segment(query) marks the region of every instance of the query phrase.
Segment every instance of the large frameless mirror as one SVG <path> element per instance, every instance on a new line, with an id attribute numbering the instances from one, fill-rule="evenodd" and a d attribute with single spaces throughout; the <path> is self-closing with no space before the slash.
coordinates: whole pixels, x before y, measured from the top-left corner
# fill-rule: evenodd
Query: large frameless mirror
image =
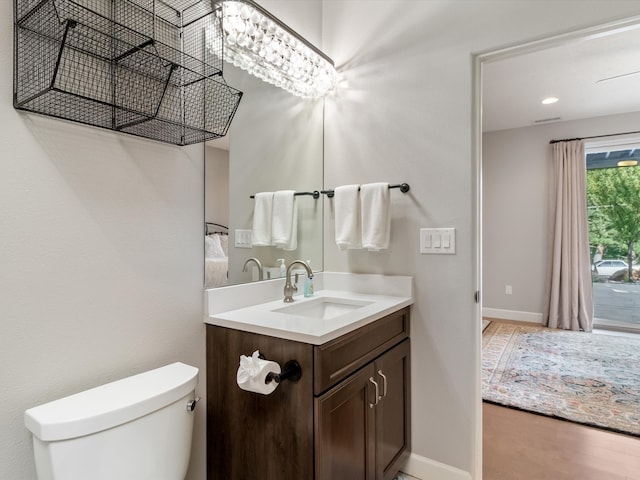
<path id="1" fill-rule="evenodd" d="M 226 139 L 205 143 L 205 219 L 208 234 L 205 243 L 205 289 L 260 280 L 260 274 L 256 262 L 252 261 L 245 267 L 245 262 L 251 258 L 257 259 L 262 267 L 262 279 L 280 277 L 280 258 L 287 264 L 296 258 L 308 261 L 314 271 L 322 270 L 323 261 L 323 195 L 316 199 L 309 195 L 295 196 L 298 212 L 297 249 L 289 251 L 274 247 L 256 247 L 236 246 L 238 242 L 243 243 L 246 231 L 252 229 L 254 201 L 251 197 L 260 192 L 274 192 L 280 190 L 294 190 L 298 192 L 311 192 L 323 189 L 323 100 L 299 98 L 251 76 L 237 68 L 225 64 L 225 79 L 244 94 Z M 223 255 L 218 247 L 218 239 L 221 244 Z"/>
<path id="2" fill-rule="evenodd" d="M 247 0 L 218 2 L 222 7 L 217 13 L 219 22 L 213 25 L 223 36 L 225 44 L 225 58 L 234 64 L 224 62 L 224 77 L 228 84 L 243 92 L 242 100 L 226 137 L 205 144 L 205 289 L 282 277 L 281 265 L 299 259 L 307 261 L 315 272 L 323 268 L 323 195 L 314 196 L 310 193 L 323 189 L 323 115 L 324 101 L 320 98 L 302 98 L 291 94 L 310 96 L 321 94 L 318 86 L 330 88 L 336 76 L 331 60 L 313 46 L 321 36 L 320 16 L 309 15 L 310 8 L 321 12 L 321 1 L 283 2 L 264 0 L 262 6 Z M 276 192 L 293 189 L 297 216 L 295 247 L 252 246 L 255 195 L 262 192 Z M 279 78 L 276 69 L 282 69 L 288 79 L 275 82 L 280 88 L 250 75 L 249 71 L 262 78 Z M 306 37 L 301 37 L 279 19 L 280 14 L 303 29 Z M 305 82 L 298 88 L 292 88 L 292 83 Z M 278 57 L 287 65 L 279 65 Z"/>

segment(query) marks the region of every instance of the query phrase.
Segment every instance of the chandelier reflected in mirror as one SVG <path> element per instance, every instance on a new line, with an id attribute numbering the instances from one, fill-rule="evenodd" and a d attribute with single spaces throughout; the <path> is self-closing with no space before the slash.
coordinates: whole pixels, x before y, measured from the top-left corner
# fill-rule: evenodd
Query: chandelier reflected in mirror
<path id="1" fill-rule="evenodd" d="M 223 52 L 224 60 L 263 80 L 300 97 L 315 98 L 324 96 L 336 86 L 337 74 L 332 60 L 302 37 L 252 0 L 211 0 L 217 20 L 207 29 L 207 43 L 221 36 L 224 40 Z"/>

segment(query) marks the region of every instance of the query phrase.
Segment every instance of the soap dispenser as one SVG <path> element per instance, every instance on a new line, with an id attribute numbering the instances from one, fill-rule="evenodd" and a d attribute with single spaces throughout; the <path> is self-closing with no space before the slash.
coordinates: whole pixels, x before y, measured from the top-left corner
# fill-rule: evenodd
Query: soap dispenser
<path id="1" fill-rule="evenodd" d="M 312 297 L 314 293 L 313 275 L 311 275 L 305 280 L 304 289 L 304 297 Z"/>
<path id="2" fill-rule="evenodd" d="M 304 287 L 304 297 L 312 297 L 314 293 L 314 290 L 313 275 L 311 275 L 305 280 Z M 310 262 L 311 261 L 307 260 L 307 263 L 310 267 Z"/>
<path id="3" fill-rule="evenodd" d="M 281 262 L 280 267 L 279 265 L 280 273 L 281 274 L 279 274 L 281 278 L 286 276 L 286 270 L 285 259 L 277 259 L 277 261 Z"/>

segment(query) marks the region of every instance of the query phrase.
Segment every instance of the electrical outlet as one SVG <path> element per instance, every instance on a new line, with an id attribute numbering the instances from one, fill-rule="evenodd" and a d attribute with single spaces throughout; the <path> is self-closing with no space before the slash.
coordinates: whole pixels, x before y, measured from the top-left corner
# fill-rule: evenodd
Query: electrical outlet
<path id="1" fill-rule="evenodd" d="M 505 294 L 508 295 L 512 295 L 512 285 L 505 285 Z"/>

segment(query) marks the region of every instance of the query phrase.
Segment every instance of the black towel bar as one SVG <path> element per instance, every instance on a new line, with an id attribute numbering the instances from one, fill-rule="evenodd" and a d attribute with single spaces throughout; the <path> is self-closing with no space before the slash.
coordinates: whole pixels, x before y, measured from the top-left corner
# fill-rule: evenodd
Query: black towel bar
<path id="1" fill-rule="evenodd" d="M 314 199 L 318 199 L 320 196 L 320 194 L 325 194 L 328 198 L 332 198 L 336 192 L 333 190 L 324 190 L 318 191 L 316 190 L 312 192 L 295 192 L 294 195 L 297 196 L 301 196 L 305 195 L 309 196 L 313 196 Z M 389 189 L 394 189 L 398 188 L 402 193 L 406 193 L 410 191 L 410 185 L 407 183 L 403 183 L 401 184 L 389 185 Z M 250 198 L 253 199 L 255 198 L 255 195 L 251 195 Z"/>
<path id="2" fill-rule="evenodd" d="M 406 183 L 402 183 L 402 184 L 389 185 L 389 189 L 392 189 L 399 188 L 402 193 L 406 193 L 410 191 L 410 185 Z M 326 194 L 328 198 L 332 198 L 335 194 L 335 190 L 324 190 L 326 191 L 322 191 L 319 193 Z"/>
<path id="3" fill-rule="evenodd" d="M 317 191 L 309 192 L 296 192 L 295 191 L 294 196 L 313 196 L 314 199 L 318 199 L 320 196 L 320 192 L 316 190 Z M 250 197 L 251 199 L 255 199 L 255 195 L 251 195 Z"/>

